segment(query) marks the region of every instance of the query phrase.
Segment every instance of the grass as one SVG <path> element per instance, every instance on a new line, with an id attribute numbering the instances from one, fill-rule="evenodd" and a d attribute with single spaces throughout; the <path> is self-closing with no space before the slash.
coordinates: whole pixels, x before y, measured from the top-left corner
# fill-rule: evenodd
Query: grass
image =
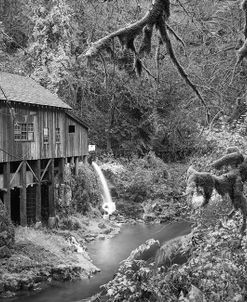
<path id="1" fill-rule="evenodd" d="M 37 230 L 31 227 L 22 227 L 20 226 L 16 228 L 16 243 L 19 244 L 27 244 L 32 243 L 32 244 L 43 248 L 53 254 L 55 254 L 58 258 L 66 260 L 66 256 L 64 252 L 65 250 L 70 248 L 70 245 L 68 241 L 66 241 L 64 237 L 57 235 L 53 233 L 49 233 L 41 229 L 42 230 Z"/>

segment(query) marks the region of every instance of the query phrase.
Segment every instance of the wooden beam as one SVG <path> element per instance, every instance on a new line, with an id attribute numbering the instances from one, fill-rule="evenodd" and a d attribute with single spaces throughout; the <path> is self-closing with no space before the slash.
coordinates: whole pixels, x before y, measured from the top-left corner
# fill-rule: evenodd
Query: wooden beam
<path id="1" fill-rule="evenodd" d="M 12 177 L 10 181 L 10 187 L 13 182 L 16 176 L 19 172 L 23 164 L 23 160 L 19 165 L 17 169 Z"/>
<path id="2" fill-rule="evenodd" d="M 50 182 L 49 189 L 49 217 L 54 217 L 55 215 L 55 190 L 54 173 L 54 159 L 49 160 L 51 161 L 49 167 L 48 171 L 49 175 L 49 184 Z"/>
<path id="3" fill-rule="evenodd" d="M 85 165 L 88 161 L 88 155 L 84 155 L 83 158 L 83 162 Z"/>
<path id="4" fill-rule="evenodd" d="M 26 190 L 26 172 L 27 168 L 26 161 L 23 161 L 20 178 L 21 183 L 20 194 L 20 222 L 22 226 L 26 226 L 27 224 L 27 212 L 26 205 L 27 201 Z"/>
<path id="5" fill-rule="evenodd" d="M 38 178 L 36 186 L 36 222 L 40 222 L 41 220 L 41 183 L 40 179 L 41 173 L 41 163 L 40 159 L 39 159 L 35 161 L 35 166 L 34 170 L 37 177 Z"/>
<path id="6" fill-rule="evenodd" d="M 64 183 L 64 176 L 65 162 L 65 158 L 60 158 L 59 161 L 59 182 L 60 184 Z"/>
<path id="7" fill-rule="evenodd" d="M 28 162 L 26 162 L 27 164 L 27 166 L 32 173 L 34 177 L 35 177 L 38 182 L 39 182 L 40 176 L 40 174 L 36 175 L 36 174 L 33 170 L 31 166 L 30 166 Z"/>
<path id="8" fill-rule="evenodd" d="M 79 165 L 79 157 L 75 157 L 74 160 L 74 166 L 75 164 L 74 171 L 76 177 L 78 175 Z"/>
<path id="9" fill-rule="evenodd" d="M 7 190 L 4 192 L 3 201 L 4 203 L 9 216 L 10 218 L 11 216 L 11 199 L 10 182 L 10 162 L 6 162 L 5 164 L 4 162 L 3 170 L 4 184 L 4 188 Z"/>
<path id="10" fill-rule="evenodd" d="M 52 159 L 50 159 L 47 164 L 41 176 L 40 180 L 42 181 L 44 176 L 48 169 L 51 163 Z M 53 164 L 54 166 L 54 163 Z"/>

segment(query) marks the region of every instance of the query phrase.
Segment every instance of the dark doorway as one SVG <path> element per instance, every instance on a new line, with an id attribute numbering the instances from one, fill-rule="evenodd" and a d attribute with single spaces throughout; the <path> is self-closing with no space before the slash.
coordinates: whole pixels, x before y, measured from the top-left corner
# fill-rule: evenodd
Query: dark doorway
<path id="1" fill-rule="evenodd" d="M 47 183 L 45 183 L 41 185 L 41 219 L 43 223 L 47 223 L 48 222 L 49 214 L 49 187 Z"/>
<path id="2" fill-rule="evenodd" d="M 11 219 L 14 224 L 19 225 L 20 223 L 20 189 L 16 187 L 15 187 L 11 189 Z"/>
<path id="3" fill-rule="evenodd" d="M 28 186 L 27 189 L 27 224 L 30 225 L 34 224 L 36 221 L 36 186 L 34 185 L 32 186 Z"/>

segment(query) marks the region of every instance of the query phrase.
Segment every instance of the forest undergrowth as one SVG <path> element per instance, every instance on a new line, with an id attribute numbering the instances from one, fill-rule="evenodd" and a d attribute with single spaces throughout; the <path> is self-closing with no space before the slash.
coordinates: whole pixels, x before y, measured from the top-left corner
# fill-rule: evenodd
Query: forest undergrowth
<path id="1" fill-rule="evenodd" d="M 169 243 L 163 246 L 155 259 L 147 261 L 135 260 L 127 265 L 125 272 L 104 286 L 105 293 L 103 301 L 182 301 L 186 302 L 197 301 L 247 301 L 247 295 L 246 287 L 247 281 L 247 236 L 240 233 L 242 218 L 240 213 L 235 214 L 232 219 L 226 219 L 226 215 L 232 207 L 229 198 L 224 199 L 215 192 L 206 208 L 194 207 L 190 200 L 180 202 L 180 206 L 186 208 L 187 218 L 191 223 L 191 233 L 183 238 L 179 238 L 173 242 L 173 247 L 169 249 Z M 220 130 L 216 129 L 204 132 L 196 154 L 192 156 L 186 164 L 182 164 L 178 170 L 181 178 L 175 182 L 180 184 L 181 191 L 185 184 L 186 172 L 185 168 L 192 164 L 199 171 L 205 171 L 217 174 L 210 166 L 211 163 L 225 154 L 227 148 L 237 146 L 239 150 L 244 156 L 247 145 L 244 136 L 238 131 L 224 128 Z M 179 255 L 186 255 L 186 260 L 182 264 L 172 263 L 172 258 Z M 170 265 L 164 265 L 169 257 Z M 225 170 L 217 173 L 222 174 Z M 173 167 L 173 164 L 166 167 Z"/>
<path id="2" fill-rule="evenodd" d="M 112 221 L 102 222 L 101 202 L 99 183 L 91 166 L 86 164 L 80 167 L 78 176 L 74 177 L 69 172 L 66 176 L 66 198 L 60 200 L 58 195 L 57 212 L 59 217 L 58 228 L 53 231 L 37 230 L 20 230 L 17 237 L 17 244 L 22 244 L 22 249 L 26 249 L 25 242 L 33 242 L 31 237 L 35 234 L 43 234 L 40 238 L 46 241 L 49 236 L 54 236 L 59 242 L 59 249 L 62 253 L 63 263 L 66 256 L 78 257 L 78 248 L 86 249 L 86 242 L 113 234 L 119 218 L 122 222 L 139 221 L 150 223 L 170 223 L 181 220 L 185 220 L 191 223 L 191 233 L 166 244 L 161 247 L 156 257 L 148 260 L 132 260 L 122 266 L 120 271 L 110 283 L 104 285 L 104 301 L 185 301 L 246 301 L 247 267 L 247 237 L 240 234 L 241 214 L 237 213 L 232 219 L 226 221 L 226 215 L 232 207 L 229 199 L 221 197 L 215 193 L 206 208 L 195 208 L 191 202 L 184 196 L 186 189 L 186 171 L 191 164 L 199 171 L 204 171 L 221 174 L 226 171 L 215 172 L 210 164 L 223 155 L 228 147 L 236 146 L 244 156 L 247 145 L 243 136 L 240 132 L 227 129 L 216 130 L 203 133 L 197 151 L 187 161 L 172 163 L 165 163 L 152 152 L 141 158 L 134 157 L 130 160 L 122 158 L 115 159 L 112 155 L 96 159 L 108 180 L 117 209 Z M 24 286 L 21 277 L 14 289 L 11 283 L 13 279 L 5 264 L 5 273 L 9 279 L 5 278 L 3 290 L 8 287 L 14 291 L 19 290 Z M 26 271 L 26 266 L 31 260 L 34 270 L 36 261 L 30 252 L 27 264 L 21 260 L 24 264 L 22 272 Z M 61 277 L 54 266 L 51 266 L 50 279 Z M 76 248 L 70 240 L 73 236 L 78 244 Z M 183 261 L 178 263 L 173 260 L 177 257 L 182 257 Z M 54 254 L 54 239 L 49 253 Z M 68 248 L 65 252 L 63 241 Z M 32 277 L 28 283 L 33 284 Z M 14 258 L 19 257 L 15 252 Z M 67 277 L 67 270 L 63 276 Z M 11 263 L 11 259 L 7 263 Z"/>

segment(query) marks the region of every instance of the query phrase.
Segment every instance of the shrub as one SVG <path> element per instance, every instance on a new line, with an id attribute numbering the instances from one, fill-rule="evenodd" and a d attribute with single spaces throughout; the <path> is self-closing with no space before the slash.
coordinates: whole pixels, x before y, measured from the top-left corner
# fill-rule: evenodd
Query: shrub
<path id="1" fill-rule="evenodd" d="M 74 209 L 79 212 L 83 214 L 91 210 L 92 206 L 98 208 L 101 202 L 100 188 L 97 177 L 94 171 L 91 166 L 82 164 L 79 168 L 78 175 L 76 176 L 72 176 L 71 184 L 72 194 L 72 204 Z"/>
<path id="2" fill-rule="evenodd" d="M 142 202 L 148 199 L 148 198 L 152 198 L 153 190 L 155 184 L 160 184 L 165 183 L 169 175 L 166 164 L 152 152 L 149 152 L 145 157 L 139 158 L 133 157 L 132 160 L 127 163 L 125 171 L 122 173 L 121 177 L 118 181 L 118 186 L 120 193 L 119 195 L 123 198 L 137 202 Z"/>

